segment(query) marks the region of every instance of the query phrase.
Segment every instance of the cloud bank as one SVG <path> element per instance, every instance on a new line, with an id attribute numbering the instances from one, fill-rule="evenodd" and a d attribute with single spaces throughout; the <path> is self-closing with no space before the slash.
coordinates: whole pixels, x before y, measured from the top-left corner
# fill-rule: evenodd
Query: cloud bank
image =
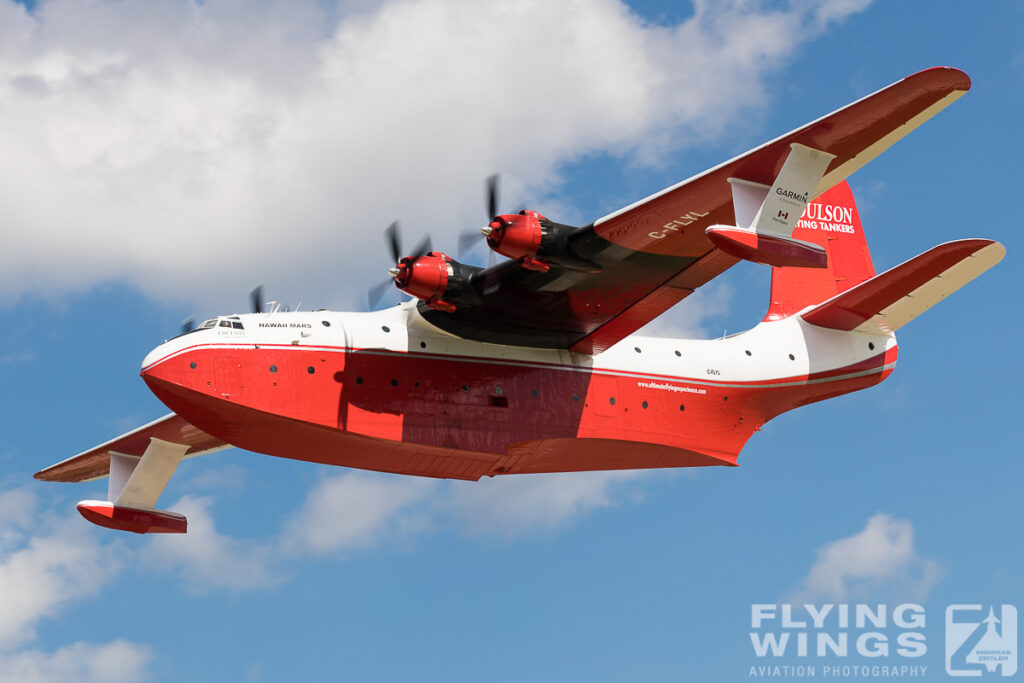
<path id="1" fill-rule="evenodd" d="M 79 520 L 54 515 L 40 505 L 37 497 L 27 487 L 0 491 L 0 603 L 4 612 L 0 622 L 0 682 L 38 683 L 74 680 L 80 681 L 117 683 L 140 680 L 146 676 L 152 655 L 148 646 L 122 640 L 101 644 L 78 642 L 64 646 L 53 652 L 21 648 L 36 638 L 36 626 L 42 620 L 55 617 L 68 605 L 93 597 L 122 570 L 121 556 L 116 550 L 116 542 L 101 542 L 92 530 L 83 528 Z"/>
<path id="2" fill-rule="evenodd" d="M 273 297 L 319 305 L 358 305 L 363 283 L 377 281 L 386 259 L 379 232 L 395 217 L 403 218 L 411 241 L 422 231 L 453 247 L 456 233 L 482 221 L 482 178 L 497 169 L 504 171 L 507 201 L 556 204 L 560 173 L 566 164 L 602 152 L 644 163 L 722 134 L 743 115 L 770 102 L 765 82 L 800 46 L 867 4 L 868 0 L 794 0 L 788 3 L 695 2 L 691 17 L 671 25 L 651 23 L 616 0 L 581 2 L 433 0 L 339 3 L 218 0 L 44 0 L 31 12 L 9 0 L 0 0 L 0 205 L 4 207 L 5 248 L 0 255 L 0 298 L 9 300 L 28 293 L 57 296 L 108 281 L 126 282 L 161 300 L 241 308 L 249 285 L 265 279 Z M 556 218 L 584 222 L 597 216 L 565 215 Z"/>

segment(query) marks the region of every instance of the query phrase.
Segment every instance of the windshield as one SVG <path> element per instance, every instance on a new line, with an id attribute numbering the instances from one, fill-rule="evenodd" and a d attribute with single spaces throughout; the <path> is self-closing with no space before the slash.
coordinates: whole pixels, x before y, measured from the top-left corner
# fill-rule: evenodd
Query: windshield
<path id="1" fill-rule="evenodd" d="M 233 318 L 234 319 L 216 318 L 206 320 L 196 327 L 185 331 L 173 338 L 179 337 L 199 331 L 215 328 L 220 328 L 226 330 L 244 330 L 243 322 Z"/>

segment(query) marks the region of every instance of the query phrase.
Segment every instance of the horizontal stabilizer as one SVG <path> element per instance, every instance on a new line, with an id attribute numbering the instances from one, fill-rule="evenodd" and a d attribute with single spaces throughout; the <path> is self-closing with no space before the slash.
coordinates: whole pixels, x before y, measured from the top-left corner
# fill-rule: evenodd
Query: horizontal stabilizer
<path id="1" fill-rule="evenodd" d="M 120 472 L 116 461 L 121 460 L 117 455 L 141 457 L 150 446 L 152 438 L 189 447 L 183 457 L 188 458 L 228 448 L 228 444 L 198 429 L 176 414 L 173 413 L 77 455 L 37 472 L 35 478 L 43 481 L 80 482 L 90 481 L 107 477 L 111 470 L 111 453 L 115 454 L 115 474 Z M 134 467 L 134 462 L 118 483 L 125 484 Z"/>
<path id="2" fill-rule="evenodd" d="M 985 239 L 965 239 L 941 244 L 885 272 L 870 278 L 801 314 L 804 320 L 818 326 L 845 331 L 888 332 L 898 329 L 1000 261 L 1005 254 L 1005 248 L 1000 243 Z"/>

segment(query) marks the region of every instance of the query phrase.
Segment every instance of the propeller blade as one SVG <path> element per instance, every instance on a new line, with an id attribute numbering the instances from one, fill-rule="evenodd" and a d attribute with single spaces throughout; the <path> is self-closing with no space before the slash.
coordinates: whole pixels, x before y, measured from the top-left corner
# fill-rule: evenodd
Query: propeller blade
<path id="1" fill-rule="evenodd" d="M 414 260 L 427 253 L 432 250 L 431 239 L 429 235 L 426 235 L 417 248 L 410 256 Z"/>
<path id="2" fill-rule="evenodd" d="M 385 280 L 369 289 L 366 294 L 368 308 L 371 309 L 375 308 L 389 287 L 394 284 L 394 278 L 389 278 Z"/>
<path id="3" fill-rule="evenodd" d="M 251 305 L 252 313 L 263 313 L 263 289 L 262 285 L 258 285 L 252 289 L 250 293 Z"/>
<path id="4" fill-rule="evenodd" d="M 488 213 L 487 218 L 489 222 L 498 212 L 499 174 L 493 174 L 487 178 L 487 201 Z"/>
<path id="5" fill-rule="evenodd" d="M 473 230 L 464 231 L 458 235 L 458 253 L 460 257 L 467 252 L 475 247 L 480 241 L 481 233 L 480 229 L 471 229 Z"/>
<path id="6" fill-rule="evenodd" d="M 401 242 L 399 231 L 399 224 L 396 219 L 385 231 L 385 235 L 390 252 L 393 263 L 398 263 L 402 257 Z"/>
<path id="7" fill-rule="evenodd" d="M 194 330 L 195 326 L 195 322 L 194 318 L 190 317 L 183 321 L 181 326 L 182 334 L 188 333 Z"/>

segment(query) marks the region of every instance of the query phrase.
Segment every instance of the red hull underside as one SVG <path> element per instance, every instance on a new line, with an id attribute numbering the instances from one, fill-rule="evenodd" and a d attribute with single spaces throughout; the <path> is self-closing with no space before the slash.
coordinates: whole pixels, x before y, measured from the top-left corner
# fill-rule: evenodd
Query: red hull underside
<path id="1" fill-rule="evenodd" d="M 744 442 L 768 419 L 797 406 L 867 387 L 884 379 L 883 365 L 895 359 L 879 355 L 856 366 L 815 376 L 739 386 L 689 383 L 675 378 L 656 379 L 559 367 L 398 352 L 264 347 L 257 348 L 196 348 L 164 361 L 142 374 L 149 387 L 166 405 L 198 428 L 239 448 L 281 457 L 393 473 L 474 480 L 486 475 L 572 471 L 734 465 Z"/>
<path id="2" fill-rule="evenodd" d="M 505 455 L 383 439 L 273 414 L 195 392 L 158 379 L 146 378 L 147 384 L 164 403 L 194 424 L 201 424 L 204 430 L 240 448 L 281 457 L 333 465 L 412 475 L 474 480 L 486 475 L 569 471 L 731 465 L 736 462 L 665 445 L 597 438 L 551 438 L 513 443 Z"/>

